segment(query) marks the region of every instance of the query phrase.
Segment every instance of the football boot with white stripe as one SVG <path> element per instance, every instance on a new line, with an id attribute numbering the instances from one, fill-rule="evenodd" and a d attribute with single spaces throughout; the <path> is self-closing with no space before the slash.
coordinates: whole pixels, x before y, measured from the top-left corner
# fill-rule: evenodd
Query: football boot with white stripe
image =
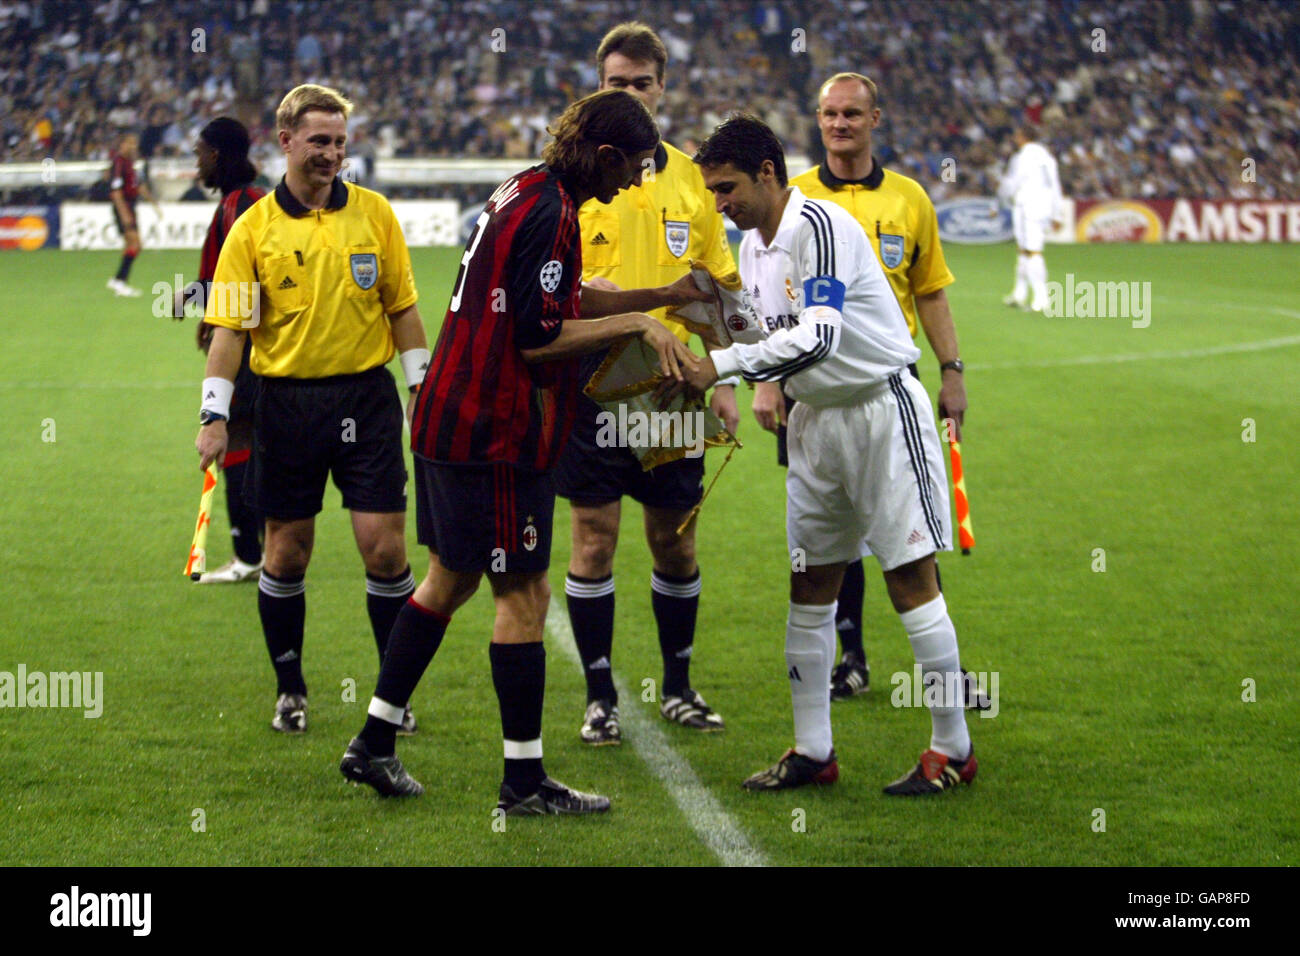
<path id="1" fill-rule="evenodd" d="M 833 749 L 826 761 L 818 761 L 789 749 L 777 764 L 753 775 L 741 783 L 745 789 L 759 791 L 788 789 L 810 784 L 826 785 L 836 782 L 838 778 L 837 759 Z"/>
<path id="2" fill-rule="evenodd" d="M 918 763 L 910 773 L 885 787 L 883 791 L 887 795 L 914 796 L 936 794 L 954 788 L 959 784 L 970 784 L 976 775 L 978 766 L 972 750 L 965 760 L 959 761 L 930 748 L 922 754 Z"/>
<path id="3" fill-rule="evenodd" d="M 832 700 L 844 700 L 859 694 L 866 693 L 869 689 L 869 666 L 862 656 L 850 652 L 843 655 L 841 661 L 833 670 L 830 683 L 830 696 Z"/>
<path id="4" fill-rule="evenodd" d="M 586 710 L 580 734 L 582 741 L 593 746 L 614 745 L 621 745 L 621 733 L 618 706 L 609 700 L 601 699 L 589 703 Z"/>
<path id="5" fill-rule="evenodd" d="M 546 776 L 542 781 L 537 792 L 520 798 L 510 787 L 503 783 L 500 790 L 497 808 L 512 816 L 537 815 L 568 815 L 607 812 L 611 806 L 608 797 L 577 791 Z"/>
<path id="6" fill-rule="evenodd" d="M 277 699 L 276 710 L 271 725 L 277 731 L 288 734 L 300 734 L 305 733 L 307 726 L 306 714 L 307 704 L 307 696 L 300 694 L 287 694 L 280 694 Z"/>
<path id="7" fill-rule="evenodd" d="M 372 787 L 383 797 L 420 796 L 424 791 L 424 787 L 407 772 L 396 755 L 381 757 L 372 755 L 359 736 L 350 742 L 340 764 L 340 772 L 353 783 L 364 783 Z"/>
<path id="8" fill-rule="evenodd" d="M 706 732 L 720 731 L 726 728 L 722 717 L 711 709 L 698 693 L 688 688 L 679 696 L 669 696 L 662 701 L 660 711 L 662 716 L 666 719 L 684 726 Z"/>

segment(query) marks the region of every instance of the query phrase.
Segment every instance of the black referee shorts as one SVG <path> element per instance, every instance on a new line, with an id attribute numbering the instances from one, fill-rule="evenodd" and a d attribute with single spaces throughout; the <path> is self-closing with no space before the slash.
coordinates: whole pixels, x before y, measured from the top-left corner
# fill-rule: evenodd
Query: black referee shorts
<path id="1" fill-rule="evenodd" d="M 250 366 L 251 348 L 251 337 L 247 335 L 239 369 L 234 380 L 235 389 L 231 403 L 228 428 L 232 434 L 236 431 L 246 431 L 251 435 L 254 419 L 254 412 L 260 385 L 260 377 L 253 373 Z"/>
<path id="2" fill-rule="evenodd" d="M 783 467 L 788 467 L 787 431 L 787 427 L 779 424 L 777 432 L 777 454 L 778 464 Z M 783 394 L 787 420 L 796 403 L 794 400 Z M 910 374 L 919 381 L 919 372 L 917 367 L 914 363 L 909 366 Z"/>
<path id="3" fill-rule="evenodd" d="M 403 411 L 392 375 L 382 365 L 359 374 L 310 379 L 262 377 L 254 414 L 254 444 L 244 490 L 245 501 L 271 519 L 295 520 L 314 516 L 321 511 L 326 479 L 331 473 L 347 510 L 386 513 L 406 511 L 405 485 L 407 478 L 403 456 Z"/>
<path id="4" fill-rule="evenodd" d="M 580 505 L 600 505 L 619 500 L 626 495 L 646 506 L 688 512 L 701 500 L 703 493 L 704 455 L 667 462 L 646 472 L 630 449 L 623 447 L 602 447 L 597 442 L 599 405 L 582 394 L 578 400 L 573 431 L 552 473 L 556 494 Z"/>
<path id="5" fill-rule="evenodd" d="M 550 562 L 555 494 L 549 473 L 532 471 L 507 464 L 453 464 L 432 462 L 417 456 L 414 460 L 418 541 L 438 555 L 441 565 L 455 572 L 529 573 L 546 571 Z"/>

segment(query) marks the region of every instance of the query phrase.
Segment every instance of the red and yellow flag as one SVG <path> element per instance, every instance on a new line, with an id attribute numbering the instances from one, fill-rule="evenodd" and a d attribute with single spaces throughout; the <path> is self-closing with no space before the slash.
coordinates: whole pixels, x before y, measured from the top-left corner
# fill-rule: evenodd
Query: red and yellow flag
<path id="1" fill-rule="evenodd" d="M 196 582 L 206 569 L 206 540 L 210 520 L 212 500 L 217 483 L 218 466 L 214 460 L 205 471 L 200 507 L 193 538 L 186 565 L 183 573 Z"/>
<path id="2" fill-rule="evenodd" d="M 975 544 L 971 522 L 969 504 L 965 485 L 960 442 L 952 436 L 952 427 L 945 429 L 949 444 L 955 507 L 958 525 L 959 543 L 963 555 L 967 555 Z"/>

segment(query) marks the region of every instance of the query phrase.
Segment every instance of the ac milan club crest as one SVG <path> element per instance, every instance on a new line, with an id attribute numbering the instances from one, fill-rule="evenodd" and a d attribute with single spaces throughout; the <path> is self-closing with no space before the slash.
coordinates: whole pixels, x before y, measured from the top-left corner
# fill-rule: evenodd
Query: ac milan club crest
<path id="1" fill-rule="evenodd" d="M 524 549 L 530 552 L 536 548 L 538 541 L 538 533 L 533 521 L 533 517 L 529 515 L 528 523 L 523 530 L 522 537 Z"/>

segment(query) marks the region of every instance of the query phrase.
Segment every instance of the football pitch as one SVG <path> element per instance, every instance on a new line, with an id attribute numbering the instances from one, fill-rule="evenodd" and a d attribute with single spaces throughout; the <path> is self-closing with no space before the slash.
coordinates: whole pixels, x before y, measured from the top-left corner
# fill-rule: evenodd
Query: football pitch
<path id="1" fill-rule="evenodd" d="M 6 865 L 711 865 L 1294 865 L 1300 862 L 1300 802 L 1291 768 L 1300 760 L 1300 673 L 1295 606 L 1300 558 L 1297 250 L 1283 245 L 1135 245 L 1048 247 L 1053 281 L 1134 283 L 1151 294 L 1149 317 L 1046 317 L 1004 308 L 1015 252 L 1005 245 L 946 249 L 957 282 L 949 291 L 966 366 L 970 408 L 962 447 L 977 544 L 971 556 L 942 555 L 943 582 L 966 666 L 996 692 L 997 716 L 969 716 L 981 770 L 973 786 L 932 799 L 889 799 L 880 788 L 912 767 L 930 732 L 924 708 L 897 706 L 912 678 L 912 652 L 869 560 L 865 622 L 872 691 L 832 708 L 842 778 L 832 787 L 753 795 L 738 785 L 793 743 L 783 648 L 788 583 L 783 486 L 772 437 L 757 428 L 741 389 L 743 442 L 705 506 L 698 535 L 703 590 L 691 682 L 728 721 L 725 733 L 704 735 L 663 722 L 649 697 L 661 677 L 640 508 L 627 506 L 618 558 L 614 668 L 623 688 L 624 746 L 589 749 L 577 739 L 586 696 L 563 615 L 563 575 L 569 554 L 568 507 L 557 506 L 544 730 L 547 771 L 569 784 L 611 796 L 612 812 L 592 819 L 492 819 L 502 760 L 500 725 L 487 656 L 492 609 L 486 586 L 458 615 L 413 701 L 422 730 L 398 749 L 426 796 L 390 802 L 344 783 L 336 764 L 362 721 L 378 668 L 364 605 L 364 575 L 336 489 L 328 490 L 310 571 L 304 670 L 311 693 L 310 733 L 289 739 L 269 729 L 275 694 L 251 584 L 200 588 L 182 576 L 201 484 L 193 444 L 203 363 L 192 326 L 151 315 L 152 283 L 195 274 L 198 252 L 143 252 L 131 277 L 145 297 L 118 299 L 104 288 L 117 254 L 44 252 L 0 255 L 0 503 L 0 673 L 102 672 L 102 708 L 0 708 L 0 824 Z M 433 340 L 455 277 L 459 248 L 412 250 L 423 315 Z M 224 502 L 215 507 L 209 567 L 229 556 Z M 408 513 L 409 551 L 417 578 L 426 564 Z M 927 353 L 921 375 L 934 395 L 936 364 Z M 710 477 L 723 453 L 708 452 Z"/>

